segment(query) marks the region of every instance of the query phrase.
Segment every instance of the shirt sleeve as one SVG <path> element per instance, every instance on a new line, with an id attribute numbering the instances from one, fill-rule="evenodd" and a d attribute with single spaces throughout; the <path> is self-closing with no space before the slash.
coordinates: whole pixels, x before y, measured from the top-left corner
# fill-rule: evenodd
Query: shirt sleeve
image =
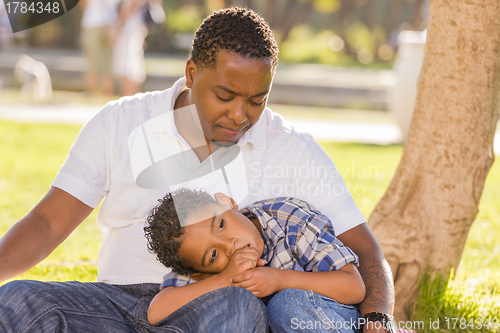
<path id="1" fill-rule="evenodd" d="M 193 283 L 198 282 L 189 276 L 179 274 L 171 271 L 165 275 L 161 286 L 161 289 L 168 287 L 179 287 L 187 285 Z"/>
<path id="2" fill-rule="evenodd" d="M 93 208 L 97 207 L 104 196 L 106 196 L 109 190 L 109 179 L 108 175 L 109 159 L 109 154 L 107 146 L 110 140 L 107 139 L 109 128 L 107 128 L 105 119 L 110 106 L 106 105 L 103 109 L 84 125 L 71 149 L 67 158 L 55 178 L 51 186 L 59 188 L 70 194 L 89 206 Z"/>
<path id="3" fill-rule="evenodd" d="M 303 216 L 300 218 L 305 222 L 298 232 L 295 241 L 295 253 L 301 266 L 307 271 L 316 272 L 339 270 L 348 263 L 354 263 L 357 267 L 359 263 L 359 257 L 349 248 L 344 246 L 342 242 L 336 238 L 330 223 L 327 217 L 316 211 L 311 213 L 307 218 Z"/>

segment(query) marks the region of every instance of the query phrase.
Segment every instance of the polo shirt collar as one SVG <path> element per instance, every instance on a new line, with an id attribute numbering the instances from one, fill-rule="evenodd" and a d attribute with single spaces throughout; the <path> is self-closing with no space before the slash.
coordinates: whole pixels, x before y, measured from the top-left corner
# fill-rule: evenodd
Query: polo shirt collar
<path id="1" fill-rule="evenodd" d="M 169 89 L 160 92 L 158 98 L 154 98 L 152 107 L 153 109 L 152 118 L 157 118 L 158 121 L 148 121 L 145 125 L 149 131 L 160 133 L 178 133 L 174 120 L 173 113 L 173 109 L 177 98 L 183 91 L 187 89 L 185 76 L 176 81 L 174 85 Z M 251 143 L 256 150 L 265 150 L 267 145 L 267 126 L 268 120 L 267 115 L 270 111 L 266 108 L 257 123 L 242 136 L 237 143 L 240 147 L 244 147 L 247 143 Z"/>

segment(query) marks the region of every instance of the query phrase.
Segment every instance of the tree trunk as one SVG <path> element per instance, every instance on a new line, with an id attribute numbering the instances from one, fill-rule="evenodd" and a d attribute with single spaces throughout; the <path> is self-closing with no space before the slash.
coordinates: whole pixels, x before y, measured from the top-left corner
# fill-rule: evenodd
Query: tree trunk
<path id="1" fill-rule="evenodd" d="M 280 37 L 279 43 L 282 43 L 288 39 L 289 34 L 293 28 L 293 27 L 306 21 L 312 13 L 314 0 L 304 0 L 304 3 L 297 7 L 295 11 L 289 15 L 285 17 L 282 25 L 280 31 L 281 32 Z"/>
<path id="2" fill-rule="evenodd" d="M 409 135 L 400 164 L 388 189 L 371 216 L 369 222 L 382 247 L 393 273 L 396 293 L 396 304 L 395 315 L 398 321 L 409 319 L 412 302 L 416 299 L 418 274 L 428 266 L 433 270 L 446 274 L 458 266 L 469 230 L 478 212 L 478 206 L 486 176 L 494 160 L 493 145 L 496 123 L 499 117 L 500 59 L 500 2 L 496 0 L 466 1 L 460 0 L 433 0 L 431 4 L 428 34 L 423 66 L 418 85 L 417 101 Z"/>

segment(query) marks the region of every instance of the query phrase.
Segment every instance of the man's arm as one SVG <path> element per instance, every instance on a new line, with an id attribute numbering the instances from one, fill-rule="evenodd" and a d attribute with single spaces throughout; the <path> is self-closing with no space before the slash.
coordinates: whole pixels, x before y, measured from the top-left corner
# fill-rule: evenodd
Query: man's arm
<path id="1" fill-rule="evenodd" d="M 338 238 L 343 244 L 353 250 L 359 257 L 359 266 L 358 268 L 366 287 L 366 297 L 360 305 L 361 316 L 371 312 L 378 312 L 393 315 L 394 305 L 394 286 L 391 271 L 389 265 L 385 259 L 377 240 L 366 223 L 363 223 L 339 235 Z M 365 333 L 370 331 L 365 328 Z"/>
<path id="2" fill-rule="evenodd" d="M 61 244 L 82 221 L 91 213 L 93 209 L 66 192 L 57 188 L 51 188 L 42 200 L 24 217 L 11 227 L 7 233 L 0 240 L 0 282 L 13 277 L 30 269 L 48 256 L 57 246 Z"/>

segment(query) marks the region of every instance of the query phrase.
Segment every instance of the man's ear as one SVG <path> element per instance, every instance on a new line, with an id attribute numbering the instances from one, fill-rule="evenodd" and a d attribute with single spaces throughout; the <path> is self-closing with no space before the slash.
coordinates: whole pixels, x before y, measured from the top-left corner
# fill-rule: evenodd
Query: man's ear
<path id="1" fill-rule="evenodd" d="M 225 193 L 217 192 L 219 193 L 215 193 L 214 196 L 217 202 L 229 208 L 231 208 L 237 210 L 238 210 L 238 206 L 236 202 L 230 197 L 224 194 Z"/>
<path id="2" fill-rule="evenodd" d="M 191 88 L 192 86 L 198 70 L 196 63 L 195 63 L 191 57 L 187 61 L 185 70 L 186 84 L 187 88 Z"/>

